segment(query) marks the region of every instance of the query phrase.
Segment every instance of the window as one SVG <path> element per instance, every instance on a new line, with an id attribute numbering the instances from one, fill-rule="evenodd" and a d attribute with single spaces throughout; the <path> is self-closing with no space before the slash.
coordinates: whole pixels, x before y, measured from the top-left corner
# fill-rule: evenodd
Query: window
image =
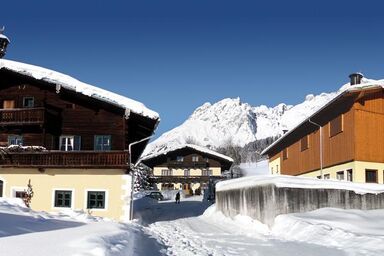
<path id="1" fill-rule="evenodd" d="M 164 169 L 162 170 L 161 171 L 161 175 L 164 176 L 172 176 L 172 170 L 170 169 Z"/>
<path id="2" fill-rule="evenodd" d="M 94 144 L 94 149 L 98 151 L 107 151 L 111 150 L 111 135 L 95 135 L 94 141 L 95 145 Z"/>
<path id="3" fill-rule="evenodd" d="M 184 176 L 190 176 L 190 170 L 189 169 L 185 169 L 184 172 Z"/>
<path id="4" fill-rule="evenodd" d="M 174 188 L 174 184 L 170 183 L 164 183 L 161 185 L 161 189 L 164 190 L 173 190 Z"/>
<path id="5" fill-rule="evenodd" d="M 321 179 L 321 175 L 320 175 L 316 177 L 318 178 L 316 179 Z"/>
<path id="6" fill-rule="evenodd" d="M 194 162 L 198 162 L 199 161 L 199 157 L 197 156 L 192 156 L 192 161 Z"/>
<path id="7" fill-rule="evenodd" d="M 24 97 L 23 100 L 23 108 L 33 108 L 34 106 L 34 97 Z"/>
<path id="8" fill-rule="evenodd" d="M 81 137 L 79 136 L 60 136 L 60 150 L 65 151 L 79 151 L 81 148 Z"/>
<path id="9" fill-rule="evenodd" d="M 211 176 L 212 174 L 212 170 L 202 170 L 202 176 Z"/>
<path id="10" fill-rule="evenodd" d="M 23 137 L 20 135 L 9 135 L 8 138 L 8 145 L 23 145 Z"/>
<path id="11" fill-rule="evenodd" d="M 365 173 L 366 178 L 366 182 L 369 183 L 376 183 L 378 182 L 377 177 L 377 170 L 370 169 L 366 169 L 366 173 Z"/>
<path id="12" fill-rule="evenodd" d="M 342 125 L 343 117 L 344 116 L 340 115 L 334 119 L 330 121 L 330 125 L 329 127 L 330 137 L 332 137 L 343 131 L 342 129 Z"/>
<path id="13" fill-rule="evenodd" d="M 330 179 L 330 174 L 324 174 L 324 179 Z"/>
<path id="14" fill-rule="evenodd" d="M 104 191 L 88 191 L 87 198 L 87 209 L 105 209 L 105 201 L 106 197 L 105 196 L 106 192 Z"/>
<path id="15" fill-rule="evenodd" d="M 340 171 L 336 173 L 337 180 L 344 180 L 344 171 Z"/>
<path id="16" fill-rule="evenodd" d="M 176 161 L 179 162 L 183 162 L 184 159 L 183 156 L 177 156 Z"/>
<path id="17" fill-rule="evenodd" d="M 345 172 L 347 172 L 347 181 L 351 181 L 352 183 L 353 179 L 353 173 L 352 169 L 349 169 Z"/>
<path id="18" fill-rule="evenodd" d="M 15 191 L 14 193 L 16 194 L 14 194 L 16 198 L 24 198 L 26 195 L 26 191 Z"/>
<path id="19" fill-rule="evenodd" d="M 303 151 L 309 148 L 308 141 L 308 135 L 306 136 L 304 136 L 301 140 L 300 142 L 301 146 L 301 151 Z"/>
<path id="20" fill-rule="evenodd" d="M 71 207 L 72 197 L 72 191 L 62 190 L 56 190 L 55 193 L 54 203 L 54 207 L 64 207 L 69 208 Z"/>
<path id="21" fill-rule="evenodd" d="M 283 151 L 283 160 L 286 160 L 288 157 L 288 148 L 285 148 Z"/>

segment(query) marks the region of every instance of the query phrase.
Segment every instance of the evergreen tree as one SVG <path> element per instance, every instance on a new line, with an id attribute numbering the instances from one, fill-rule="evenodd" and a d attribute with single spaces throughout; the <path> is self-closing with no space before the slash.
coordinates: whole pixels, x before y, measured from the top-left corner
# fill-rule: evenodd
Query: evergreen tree
<path id="1" fill-rule="evenodd" d="M 138 164 L 140 165 L 135 166 L 133 170 L 134 172 L 134 191 L 136 192 L 142 190 L 153 190 L 154 188 L 150 181 L 151 173 L 151 172 L 150 168 L 142 164 Z"/>

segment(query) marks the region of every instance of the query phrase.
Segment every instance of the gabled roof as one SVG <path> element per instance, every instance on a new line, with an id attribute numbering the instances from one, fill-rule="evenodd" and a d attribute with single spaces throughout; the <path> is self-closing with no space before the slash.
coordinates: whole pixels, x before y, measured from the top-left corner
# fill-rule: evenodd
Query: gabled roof
<path id="1" fill-rule="evenodd" d="M 154 111 L 149 109 L 143 104 L 139 102 L 117 94 L 82 82 L 72 77 L 52 70 L 32 65 L 4 59 L 0 59 L 0 70 L 7 70 L 39 80 L 46 82 L 56 87 L 59 91 L 61 87 L 108 103 L 120 107 L 124 109 L 127 116 L 132 112 L 145 117 L 155 120 L 159 120 L 159 114 Z"/>
<path id="2" fill-rule="evenodd" d="M 140 161 L 143 161 L 149 159 L 154 158 L 161 155 L 167 155 L 168 153 L 176 151 L 181 149 L 188 148 L 193 149 L 202 153 L 203 153 L 214 156 L 231 162 L 235 161 L 232 158 L 225 155 L 221 154 L 217 152 L 204 147 L 192 144 L 185 144 L 176 147 L 170 148 L 168 148 L 164 150 L 159 151 L 159 152 L 148 155 L 141 158 Z"/>
<path id="3" fill-rule="evenodd" d="M 232 163 L 235 161 L 232 158 L 214 151 L 204 147 L 191 144 L 185 144 L 176 147 L 170 148 L 165 149 L 155 153 L 147 155 L 141 158 L 140 161 L 145 163 L 146 161 L 154 159 L 161 156 L 165 156 L 170 153 L 173 152 L 184 149 L 191 149 L 207 155 L 209 155 L 227 162 Z"/>
<path id="4" fill-rule="evenodd" d="M 345 85 L 333 99 L 322 106 L 316 111 L 293 128 L 287 132 L 282 136 L 261 152 L 262 155 L 268 154 L 268 152 L 275 148 L 279 144 L 283 142 L 287 137 L 293 133 L 300 127 L 301 127 L 311 119 L 319 114 L 324 110 L 328 108 L 334 104 L 344 96 L 351 93 L 358 93 L 358 92 L 371 90 L 373 89 L 384 88 L 384 80 L 373 80 L 367 79 L 365 83 L 358 84 L 352 86 L 348 84 Z"/>

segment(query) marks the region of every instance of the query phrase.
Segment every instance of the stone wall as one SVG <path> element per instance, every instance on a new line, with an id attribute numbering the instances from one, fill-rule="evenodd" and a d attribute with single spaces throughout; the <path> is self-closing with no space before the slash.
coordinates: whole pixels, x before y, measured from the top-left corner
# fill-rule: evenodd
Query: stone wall
<path id="1" fill-rule="evenodd" d="M 273 224 L 274 219 L 277 215 L 290 213 L 311 211 L 317 209 L 327 207 L 347 209 L 358 209 L 367 210 L 384 208 L 384 193 L 376 194 L 358 194 L 353 191 L 337 189 L 317 189 L 299 188 L 277 187 L 273 184 L 237 189 L 220 191 L 216 191 L 216 205 L 217 209 L 223 212 L 227 216 L 232 217 L 239 214 L 248 216 L 258 220 L 270 226 Z"/>

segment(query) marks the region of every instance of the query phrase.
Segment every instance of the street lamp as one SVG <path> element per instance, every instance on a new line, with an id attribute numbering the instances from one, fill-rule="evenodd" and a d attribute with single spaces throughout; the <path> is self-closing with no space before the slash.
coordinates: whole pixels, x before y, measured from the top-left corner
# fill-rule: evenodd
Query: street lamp
<path id="1" fill-rule="evenodd" d="M 130 204 L 130 214 L 129 219 L 132 220 L 133 218 L 133 199 L 134 181 L 134 172 L 133 167 L 137 166 L 135 164 L 134 166 L 131 162 L 132 157 L 130 156 L 132 155 L 131 150 L 132 146 L 138 144 L 147 140 L 148 140 L 154 136 L 152 135 L 137 141 L 133 142 L 129 144 L 129 163 L 131 174 L 131 187 Z"/>
<path id="2" fill-rule="evenodd" d="M 5 55 L 6 51 L 6 49 L 8 45 L 10 42 L 10 41 L 3 33 L 5 28 L 3 27 L 1 28 L 0 29 L 0 58 L 1 58 Z"/>

